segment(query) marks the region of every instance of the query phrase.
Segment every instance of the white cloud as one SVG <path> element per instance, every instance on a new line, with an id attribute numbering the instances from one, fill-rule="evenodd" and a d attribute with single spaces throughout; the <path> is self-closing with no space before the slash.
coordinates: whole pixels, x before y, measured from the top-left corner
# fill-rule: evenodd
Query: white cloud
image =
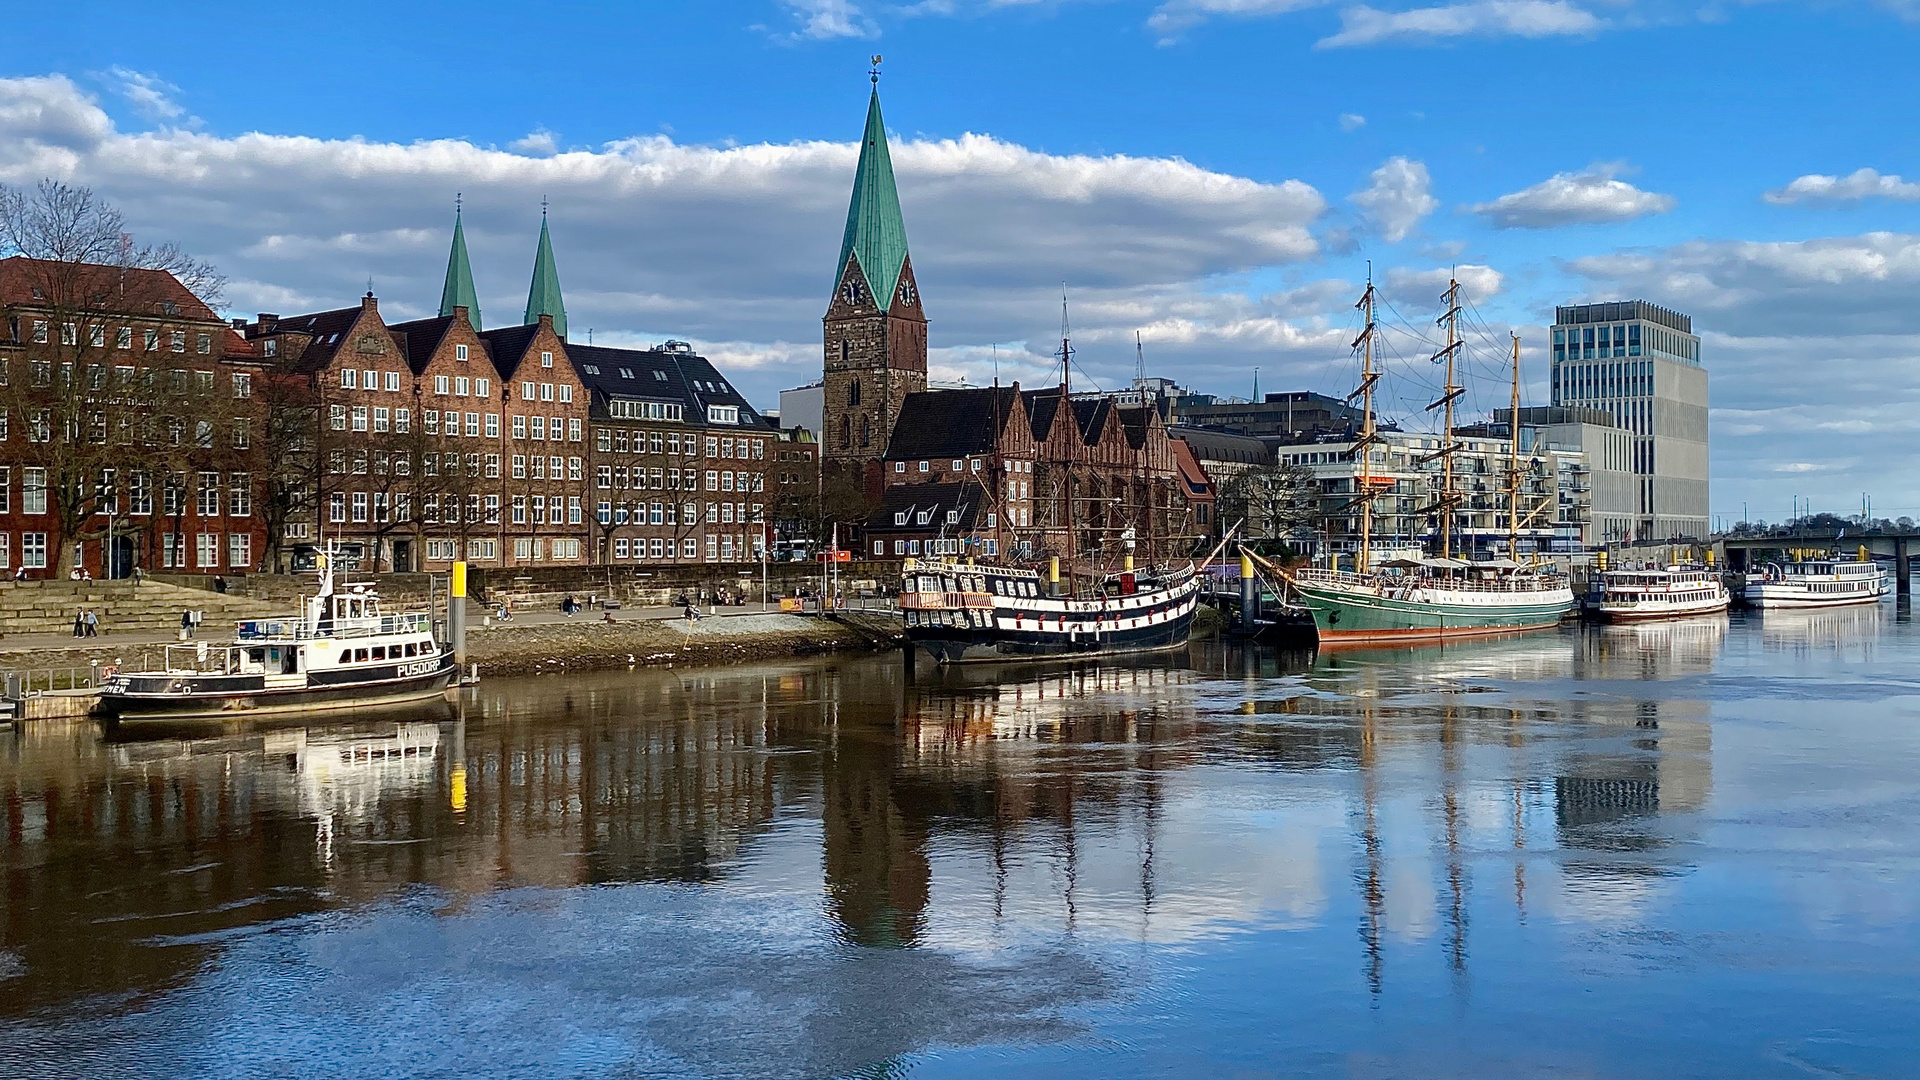
<path id="1" fill-rule="evenodd" d="M 1367 122 L 1365 116 L 1354 113 L 1341 113 L 1338 118 L 1339 127 L 1344 132 L 1353 132 L 1364 126 Z"/>
<path id="2" fill-rule="evenodd" d="M 1593 34 L 1605 24 L 1589 12 L 1563 0 L 1479 0 L 1475 2 L 1390 12 L 1363 5 L 1342 10 L 1342 31 L 1317 42 L 1315 47 L 1325 49 L 1394 43 L 1429 44 L 1465 37 L 1512 36 L 1527 38 Z"/>
<path id="3" fill-rule="evenodd" d="M 1484 303 L 1500 292 L 1505 282 L 1505 276 L 1490 266 L 1474 264 L 1462 264 L 1454 267 L 1417 270 L 1398 268 L 1387 270 L 1382 290 L 1390 299 L 1403 300 L 1422 309 L 1439 308 L 1441 295 L 1453 280 L 1460 282 L 1462 302 L 1477 304 Z"/>
<path id="4" fill-rule="evenodd" d="M 558 137 L 556 133 L 540 128 L 508 144 L 510 149 L 523 153 L 542 156 L 554 154 L 558 149 Z"/>
<path id="5" fill-rule="evenodd" d="M 1371 173 L 1369 187 L 1348 197 L 1360 210 L 1362 215 L 1386 241 L 1396 243 L 1403 239 L 1440 205 L 1431 193 L 1431 178 L 1424 163 L 1396 155 Z"/>
<path id="6" fill-rule="evenodd" d="M 554 239 L 573 326 L 602 340 L 681 338 L 728 350 L 755 395 L 817 375 L 819 330 L 858 148 L 851 141 L 700 147 L 653 135 L 539 156 L 452 140 L 399 143 L 251 133 L 230 137 L 183 130 L 123 131 L 71 80 L 57 77 L 0 79 L 0 181 L 28 184 L 46 175 L 90 186 L 125 211 L 141 237 L 176 242 L 228 272 L 235 312 L 316 310 L 353 301 L 372 275 L 389 318 L 418 317 L 436 308 L 455 193 L 461 192 L 482 306 L 491 326 L 512 318 L 522 308 L 544 194 L 552 198 Z M 1036 357 L 1053 348 L 1060 282 L 1069 281 L 1088 368 L 1131 372 L 1133 327 L 1184 321 L 1196 377 L 1237 364 L 1236 342 L 1287 340 L 1274 307 L 1221 301 L 1197 284 L 1314 258 L 1320 250 L 1311 230 L 1327 207 L 1319 191 L 1299 181 L 1268 183 L 1208 170 L 1179 159 L 1046 154 L 983 134 L 895 143 L 893 153 L 919 280 L 939 348 L 1031 339 Z M 848 102 L 848 134 L 857 134 L 861 101 Z"/>
<path id="7" fill-rule="evenodd" d="M 800 27 L 795 31 L 795 37 L 819 40 L 846 38 L 871 38 L 879 36 L 879 29 L 863 12 L 853 0 L 780 0 L 790 10 Z"/>
<path id="8" fill-rule="evenodd" d="M 1621 164 L 1597 164 L 1584 171 L 1561 173 L 1530 187 L 1468 208 L 1499 228 L 1549 228 L 1567 225 L 1626 221 L 1671 211 L 1678 202 L 1672 196 L 1648 192 L 1616 177 L 1625 169 Z"/>
<path id="9" fill-rule="evenodd" d="M 1871 198 L 1883 198 L 1904 201 L 1920 201 L 1920 183 L 1906 182 L 1897 174 L 1882 174 L 1871 168 L 1861 168 L 1846 176 L 1811 174 L 1800 176 L 1781 189 L 1766 192 L 1762 197 L 1769 203 L 1784 205 L 1802 202 L 1857 202 Z"/>
<path id="10" fill-rule="evenodd" d="M 197 118 L 186 117 L 186 110 L 172 97 L 180 92 L 179 88 L 155 75 L 115 65 L 105 74 L 115 85 L 115 90 L 130 103 L 141 117 L 156 123 L 169 123 L 185 119 L 191 125 L 198 123 Z"/>
<path id="11" fill-rule="evenodd" d="M 1159 37 L 1160 45 L 1172 44 L 1187 30 L 1217 16 L 1236 17 L 1255 17 L 1276 15 L 1323 5 L 1329 0 L 1165 0 L 1148 19 L 1146 27 Z"/>

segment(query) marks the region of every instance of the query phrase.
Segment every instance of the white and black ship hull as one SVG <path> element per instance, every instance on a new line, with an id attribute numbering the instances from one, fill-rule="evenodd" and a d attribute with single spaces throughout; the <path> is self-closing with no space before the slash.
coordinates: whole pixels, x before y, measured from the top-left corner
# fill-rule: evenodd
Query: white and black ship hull
<path id="1" fill-rule="evenodd" d="M 943 664 L 1060 658 L 1090 658 L 1162 651 L 1185 646 L 1199 599 L 1199 582 L 1190 572 L 1165 583 L 1093 598 L 1049 597 L 1033 574 L 1010 574 L 995 568 L 962 567 L 922 569 L 919 581 L 932 586 L 901 595 L 906 638 Z M 933 583 L 926 580 L 941 569 L 946 570 L 946 579 Z"/>
<path id="2" fill-rule="evenodd" d="M 317 712 L 402 703 L 441 696 L 457 674 L 451 650 L 442 650 L 438 655 L 382 665 L 333 670 L 319 669 L 291 678 L 256 673 L 234 674 L 199 672 L 164 673 L 146 672 L 112 676 L 106 683 L 94 714 L 119 722 L 241 719 L 249 716 L 291 712 Z"/>

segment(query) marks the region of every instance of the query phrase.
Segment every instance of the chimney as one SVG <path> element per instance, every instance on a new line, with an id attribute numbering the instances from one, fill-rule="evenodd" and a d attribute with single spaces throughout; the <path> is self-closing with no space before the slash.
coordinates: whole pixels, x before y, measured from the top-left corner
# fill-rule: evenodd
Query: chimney
<path id="1" fill-rule="evenodd" d="M 256 319 L 259 334 L 271 333 L 276 325 L 279 315 L 272 313 L 258 313 Z"/>
<path id="2" fill-rule="evenodd" d="M 363 311 L 377 313 L 377 300 L 373 293 L 370 289 L 363 297 L 362 302 Z"/>
<path id="3" fill-rule="evenodd" d="M 247 325 L 244 319 L 236 317 L 230 320 L 230 325 L 233 330 L 244 334 Z"/>
<path id="4" fill-rule="evenodd" d="M 453 309 L 453 315 L 461 321 L 466 322 L 471 326 L 471 313 L 469 309 L 466 305 L 455 305 Z"/>

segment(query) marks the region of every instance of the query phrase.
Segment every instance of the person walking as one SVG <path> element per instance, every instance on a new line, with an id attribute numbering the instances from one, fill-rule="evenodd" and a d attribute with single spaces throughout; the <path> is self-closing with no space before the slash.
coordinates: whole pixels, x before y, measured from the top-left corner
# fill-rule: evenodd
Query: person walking
<path id="1" fill-rule="evenodd" d="M 216 575 L 213 580 L 213 588 L 216 593 L 224 595 L 227 590 L 227 583 L 223 575 Z"/>
<path id="2" fill-rule="evenodd" d="M 77 610 L 73 624 L 73 636 L 79 638 L 84 636 L 84 623 L 83 612 Z"/>
<path id="3" fill-rule="evenodd" d="M 91 609 L 86 609 L 85 614 L 85 636 L 90 638 L 98 636 L 98 615 Z"/>
<path id="4" fill-rule="evenodd" d="M 183 611 L 180 621 L 181 630 L 184 638 L 192 636 L 193 622 L 193 612 L 189 609 Z"/>

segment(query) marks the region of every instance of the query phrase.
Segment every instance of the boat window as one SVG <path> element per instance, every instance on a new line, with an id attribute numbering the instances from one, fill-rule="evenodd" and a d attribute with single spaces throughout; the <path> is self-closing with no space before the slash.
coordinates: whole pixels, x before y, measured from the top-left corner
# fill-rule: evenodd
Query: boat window
<path id="1" fill-rule="evenodd" d="M 436 650 L 431 640 L 424 640 L 419 643 L 420 656 L 430 656 L 435 655 Z"/>
<path id="2" fill-rule="evenodd" d="M 351 650 L 342 650 L 337 663 L 344 665 L 351 661 Z"/>
<path id="3" fill-rule="evenodd" d="M 993 583 L 993 590 L 996 595 L 1005 595 L 1005 582 L 996 578 Z"/>
<path id="4" fill-rule="evenodd" d="M 417 646 L 410 642 L 405 644 L 404 649 L 404 656 L 409 657 L 417 656 L 416 652 Z"/>
<path id="5" fill-rule="evenodd" d="M 250 660 L 255 663 L 264 663 L 266 659 L 266 650 L 262 648 L 256 648 L 249 650 L 248 655 Z M 277 649 L 276 651 L 276 660 L 277 658 Z"/>
<path id="6" fill-rule="evenodd" d="M 371 660 L 385 660 L 387 651 L 385 646 L 378 646 L 371 649 Z"/>
<path id="7" fill-rule="evenodd" d="M 355 658 L 356 662 L 366 662 L 369 657 L 369 651 L 365 648 L 360 648 L 355 650 Z"/>

